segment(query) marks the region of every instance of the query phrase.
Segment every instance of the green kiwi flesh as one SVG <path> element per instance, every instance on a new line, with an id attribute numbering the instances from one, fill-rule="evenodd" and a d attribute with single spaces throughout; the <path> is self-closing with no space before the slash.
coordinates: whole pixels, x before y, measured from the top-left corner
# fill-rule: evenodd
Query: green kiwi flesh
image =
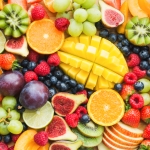
<path id="1" fill-rule="evenodd" d="M 104 131 L 104 127 L 96 124 L 94 122 L 90 121 L 89 123 L 84 124 L 80 122 L 79 122 L 77 127 L 80 132 L 84 135 L 90 137 L 97 137 L 101 135 Z"/>
<path id="2" fill-rule="evenodd" d="M 136 16 L 134 17 L 132 17 L 128 22 L 126 25 L 125 31 L 125 35 L 128 40 L 133 44 L 139 46 L 145 46 L 149 44 L 150 44 L 150 19 L 147 17 L 143 18 L 139 18 Z"/>
<path id="3" fill-rule="evenodd" d="M 26 33 L 27 30 L 30 23 L 30 19 L 26 10 L 21 7 L 20 5 L 13 3 L 9 4 L 6 4 L 0 12 L 0 29 L 4 30 L 4 34 L 7 36 L 13 36 L 11 37 L 17 38 L 21 36 Z"/>
<path id="4" fill-rule="evenodd" d="M 101 135 L 98 137 L 88 137 L 83 135 L 77 128 L 73 128 L 72 130 L 77 136 L 77 140 L 81 140 L 83 143 L 82 147 L 83 146 L 84 147 L 88 147 L 89 148 L 97 146 L 101 143 L 103 135 Z"/>
<path id="5" fill-rule="evenodd" d="M 90 148 L 89 146 L 89 148 L 81 146 L 78 150 L 94 150 L 94 148 L 92 147 Z"/>

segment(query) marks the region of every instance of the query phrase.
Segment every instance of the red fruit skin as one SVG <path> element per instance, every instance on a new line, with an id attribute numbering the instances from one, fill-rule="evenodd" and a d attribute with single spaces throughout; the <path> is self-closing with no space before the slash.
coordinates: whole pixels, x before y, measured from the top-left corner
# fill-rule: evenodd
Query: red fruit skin
<path id="1" fill-rule="evenodd" d="M 140 149 L 139 150 L 144 150 L 144 149 L 142 149 L 142 147 L 144 148 L 144 147 L 147 148 L 147 150 L 150 150 L 148 149 L 148 145 L 150 147 L 150 140 L 147 140 L 147 139 L 142 141 L 140 145 Z M 145 150 L 146 150 L 146 149 Z"/>
<path id="2" fill-rule="evenodd" d="M 146 106 L 142 107 L 142 109 L 140 111 L 141 116 L 141 120 L 142 120 L 146 123 L 150 123 L 150 106 Z"/>
<path id="3" fill-rule="evenodd" d="M 104 2 L 113 7 L 119 10 L 120 10 L 121 6 L 121 0 L 104 0 Z"/>
<path id="4" fill-rule="evenodd" d="M 8 0 L 8 4 L 14 3 L 18 4 L 23 8 L 26 10 L 27 10 L 27 1 L 25 0 Z"/>
<path id="5" fill-rule="evenodd" d="M 135 73 L 138 78 L 138 79 L 143 78 L 146 74 L 146 70 L 141 70 L 139 66 L 135 66 L 132 71 L 134 72 L 132 73 Z"/>
<path id="6" fill-rule="evenodd" d="M 12 134 L 11 137 L 13 142 L 16 143 L 16 141 L 17 141 L 21 134 Z"/>
<path id="7" fill-rule="evenodd" d="M 68 19 L 64 18 L 59 18 L 55 20 L 55 26 L 58 30 L 63 31 L 67 30 L 68 27 L 70 23 Z"/>
<path id="8" fill-rule="evenodd" d="M 133 85 L 137 80 L 137 78 L 136 74 L 132 73 L 134 72 L 128 72 L 130 73 L 126 73 L 124 77 L 124 82 L 127 84 Z"/>
<path id="9" fill-rule="evenodd" d="M 29 4 L 38 3 L 42 1 L 43 0 L 27 0 L 27 4 Z"/>
<path id="10" fill-rule="evenodd" d="M 133 94 L 134 92 L 135 94 L 135 90 L 133 86 L 134 85 L 123 84 L 122 90 L 121 90 L 120 94 L 123 99 L 126 100 L 130 97 L 129 96 Z"/>
<path id="11" fill-rule="evenodd" d="M 8 150 L 8 146 L 3 142 L 0 142 L 0 150 Z"/>
<path id="12" fill-rule="evenodd" d="M 146 139 L 150 139 L 150 124 L 148 124 L 145 128 L 143 132 L 143 138 Z"/>
<path id="13" fill-rule="evenodd" d="M 51 66 L 58 66 L 60 63 L 60 58 L 58 54 L 56 53 L 52 53 L 54 54 L 50 54 L 47 60 L 47 63 Z"/>
<path id="14" fill-rule="evenodd" d="M 14 150 L 14 146 L 12 146 L 7 149 L 9 150 Z"/>
<path id="15" fill-rule="evenodd" d="M 122 119 L 121 120 L 122 122 L 132 127 L 137 128 L 140 122 L 140 111 L 137 109 L 132 108 L 128 110 L 127 110 L 124 115 Z"/>
<path id="16" fill-rule="evenodd" d="M 30 50 L 28 55 L 27 58 L 29 61 L 37 62 L 39 58 L 40 54 L 32 50 Z"/>
<path id="17" fill-rule="evenodd" d="M 83 116 L 81 115 L 87 114 L 87 109 L 83 106 L 78 106 L 78 107 L 75 111 L 76 114 L 78 115 L 79 119 Z"/>
<path id="18" fill-rule="evenodd" d="M 29 71 L 25 72 L 24 76 L 26 83 L 27 83 L 33 80 L 38 80 L 38 78 L 37 74 L 33 71 Z"/>

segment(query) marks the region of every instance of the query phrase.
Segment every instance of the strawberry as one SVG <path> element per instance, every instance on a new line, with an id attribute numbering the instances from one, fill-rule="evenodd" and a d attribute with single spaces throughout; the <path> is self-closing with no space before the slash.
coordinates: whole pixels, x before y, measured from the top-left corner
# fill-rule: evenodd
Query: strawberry
<path id="1" fill-rule="evenodd" d="M 120 93 L 121 97 L 125 100 L 127 100 L 129 97 L 131 95 L 136 92 L 135 91 L 135 90 L 133 85 L 123 84 L 122 89 Z"/>
<path id="2" fill-rule="evenodd" d="M 120 10 L 121 6 L 121 0 L 104 0 L 105 3 L 119 10 Z"/>
<path id="3" fill-rule="evenodd" d="M 148 139 L 144 140 L 143 140 L 140 145 L 138 150 L 150 150 L 150 140 L 146 140 Z"/>
<path id="4" fill-rule="evenodd" d="M 140 111 L 137 109 L 131 108 L 127 110 L 124 114 L 121 120 L 122 122 L 132 127 L 137 128 L 140 122 Z"/>
<path id="5" fill-rule="evenodd" d="M 3 53 L 5 54 L 0 54 L 0 67 L 5 70 L 9 70 L 12 69 L 12 70 L 17 68 L 20 67 L 18 63 L 17 62 L 16 58 L 13 54 L 9 53 Z"/>
<path id="6" fill-rule="evenodd" d="M 143 132 L 143 138 L 148 139 L 150 139 L 150 124 L 148 124 L 145 128 Z"/>
<path id="7" fill-rule="evenodd" d="M 29 4 L 38 3 L 42 1 L 43 0 L 27 0 L 27 4 Z"/>
<path id="8" fill-rule="evenodd" d="M 27 1 L 25 0 L 8 0 L 8 4 L 15 3 L 21 6 L 26 10 L 27 10 Z"/>
<path id="9" fill-rule="evenodd" d="M 141 120 L 142 120 L 147 123 L 150 123 L 150 106 L 146 106 L 142 107 L 142 108 L 140 112 L 141 116 Z"/>

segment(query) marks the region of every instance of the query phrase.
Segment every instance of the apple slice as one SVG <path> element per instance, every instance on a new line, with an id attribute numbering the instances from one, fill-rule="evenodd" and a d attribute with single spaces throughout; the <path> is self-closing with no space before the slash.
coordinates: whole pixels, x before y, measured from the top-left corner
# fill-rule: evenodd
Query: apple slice
<path id="1" fill-rule="evenodd" d="M 105 131 L 104 131 L 106 135 L 118 143 L 129 146 L 138 146 L 138 144 L 130 141 L 127 141 L 118 136 L 112 132 L 109 128 L 110 127 L 105 127 Z"/>
<path id="2" fill-rule="evenodd" d="M 121 122 L 116 123 L 118 124 L 113 125 L 114 128 L 120 132 L 126 135 L 133 137 L 142 137 L 143 132 L 144 128 L 145 125 L 142 123 L 141 122 L 138 128 L 134 128 L 127 125 Z"/>

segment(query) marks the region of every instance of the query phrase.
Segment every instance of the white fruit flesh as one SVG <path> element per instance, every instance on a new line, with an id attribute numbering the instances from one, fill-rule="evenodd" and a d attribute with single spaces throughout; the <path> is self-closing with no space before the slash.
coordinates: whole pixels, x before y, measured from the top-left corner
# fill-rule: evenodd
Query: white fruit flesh
<path id="1" fill-rule="evenodd" d="M 107 147 L 106 146 L 102 141 L 98 146 L 98 150 L 111 150 Z"/>

